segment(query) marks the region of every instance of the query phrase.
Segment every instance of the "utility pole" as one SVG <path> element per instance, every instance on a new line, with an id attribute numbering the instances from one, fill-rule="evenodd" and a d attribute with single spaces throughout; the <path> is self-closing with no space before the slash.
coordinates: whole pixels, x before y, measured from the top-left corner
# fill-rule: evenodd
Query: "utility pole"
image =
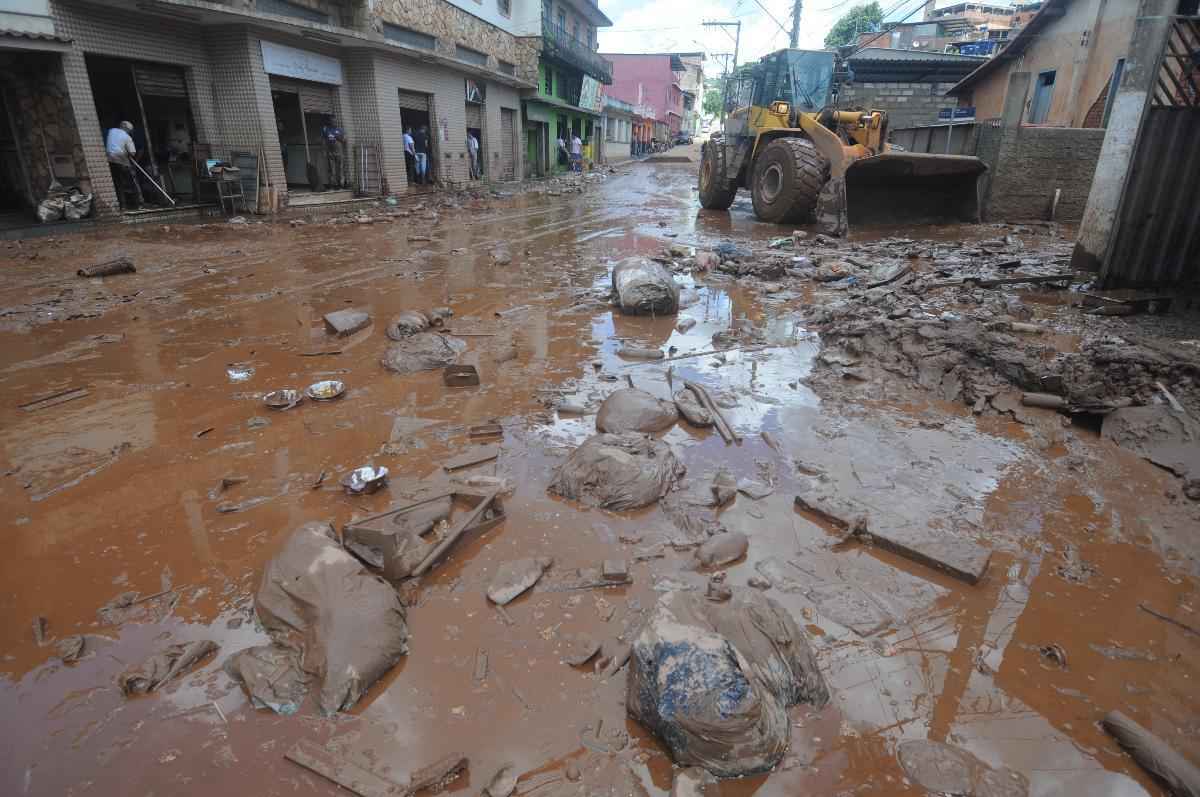
<path id="1" fill-rule="evenodd" d="M 801 0 L 794 0 L 792 10 L 792 27 L 790 37 L 790 48 L 794 49 L 798 48 L 799 30 L 803 4 Z"/>
<path id="2" fill-rule="evenodd" d="M 733 54 L 732 67 L 732 73 L 736 74 L 740 44 L 740 35 L 741 21 L 730 22 L 712 21 L 706 21 L 701 24 L 707 27 L 718 27 L 723 30 L 729 27 L 733 27 L 737 30 L 734 39 L 735 49 Z M 722 99 L 721 114 L 721 125 L 723 130 L 725 120 L 729 81 L 728 74 L 724 86 Z M 724 31 L 728 36 L 728 30 Z"/>

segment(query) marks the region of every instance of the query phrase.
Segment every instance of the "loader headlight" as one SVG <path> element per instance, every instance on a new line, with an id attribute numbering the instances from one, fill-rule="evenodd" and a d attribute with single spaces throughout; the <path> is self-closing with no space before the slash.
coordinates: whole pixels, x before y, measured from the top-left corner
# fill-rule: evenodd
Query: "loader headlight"
<path id="1" fill-rule="evenodd" d="M 789 103 L 782 101 L 776 101 L 771 104 L 770 109 L 772 113 L 779 115 L 788 115 L 790 108 Z"/>

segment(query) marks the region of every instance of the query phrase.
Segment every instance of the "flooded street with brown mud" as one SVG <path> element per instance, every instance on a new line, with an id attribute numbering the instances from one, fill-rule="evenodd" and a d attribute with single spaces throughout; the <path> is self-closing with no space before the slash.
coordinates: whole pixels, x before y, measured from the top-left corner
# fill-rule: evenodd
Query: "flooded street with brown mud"
<path id="1" fill-rule="evenodd" d="M 660 601 L 683 592 L 717 604 L 724 588 L 773 600 L 805 631 L 829 700 L 789 707 L 790 745 L 773 769 L 707 787 L 718 795 L 926 795 L 897 753 L 905 741 L 943 741 L 978 758 L 977 795 L 1166 795 L 1099 724 L 1119 709 L 1193 762 L 1200 762 L 1199 561 L 1200 506 L 1184 480 L 1099 431 L 1118 397 L 1157 407 L 1156 380 L 1198 417 L 1196 318 L 1148 332 L 1144 316 L 1085 316 L 1051 283 L 938 285 L 1001 258 L 1052 270 L 1069 255 L 1073 232 L 1052 226 L 858 230 L 843 243 L 756 222 L 743 196 L 729 214 L 699 211 L 694 163 L 647 162 L 543 192 L 445 200 L 432 193 L 371 211 L 369 223 L 142 225 L 1 245 L 0 488 L 7 548 L 0 566 L 4 730 L 0 793 L 11 795 L 154 794 L 335 795 L 338 785 L 285 757 L 302 741 L 390 786 L 363 794 L 408 792 L 417 771 L 454 754 L 470 764 L 443 788 L 453 794 L 667 794 L 678 777 L 669 746 L 629 715 L 632 644 Z M 265 570 L 300 526 L 317 521 L 335 529 L 447 491 L 495 494 L 503 513 L 454 542 L 422 576 L 393 580 L 406 612 L 407 652 L 344 713 L 322 712 L 320 635 L 370 649 L 380 630 L 345 606 L 317 615 L 308 632 L 307 695 L 280 713 L 255 705 L 228 669 L 233 654 L 271 641 L 255 608 Z M 597 411 L 612 392 L 633 387 L 670 402 L 688 382 L 710 397 L 732 435 L 678 420 L 653 433 L 686 469 L 646 506 L 613 512 L 548 490 L 564 461 L 597 431 Z M 625 315 L 609 301 L 614 263 L 654 257 L 679 283 L 678 314 Z M 412 341 L 392 320 L 418 310 L 478 373 L 479 385 L 447 386 L 442 371 L 383 366 Z M 144 694 L 125 695 L 122 675 L 167 646 L 203 640 L 219 647 Z M 1132 361 L 1121 384 L 1095 348 L 1134 331 L 1167 339 L 1194 358 L 1186 368 L 1165 353 Z M 542 557 L 554 560 L 533 587 L 501 607 L 486 595 L 505 562 Z M 341 397 L 272 410 L 263 397 L 328 379 L 345 383 Z M 724 565 L 701 561 L 714 534 L 744 534 L 749 546 Z M 390 471 L 381 490 L 352 494 L 342 480 L 367 464 Z M 323 317 L 347 308 L 370 314 L 367 327 L 337 337 Z M 77 268 L 128 256 L 137 272 L 86 280 Z M 1072 412 L 1022 403 L 1032 377 Z M 517 782 L 507 791 L 488 782 L 508 763 Z M 876 266 L 888 261 L 904 274 L 875 285 Z M 1066 361 L 1061 390 L 1039 368 Z M 1019 330 L 1042 326 L 1031 349 Z M 442 540 L 458 514 L 429 532 Z M 275 688 L 287 664 L 263 676 Z"/>

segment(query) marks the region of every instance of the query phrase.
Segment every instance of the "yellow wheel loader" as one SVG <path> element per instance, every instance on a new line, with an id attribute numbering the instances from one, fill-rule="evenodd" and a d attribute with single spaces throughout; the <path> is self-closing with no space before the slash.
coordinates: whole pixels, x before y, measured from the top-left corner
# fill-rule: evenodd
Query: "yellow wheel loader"
<path id="1" fill-rule="evenodd" d="M 850 224 L 911 223 L 979 220 L 978 181 L 986 166 L 976 157 L 907 153 L 887 143 L 888 120 L 886 112 L 878 110 L 844 110 L 833 107 L 837 77 L 841 77 L 834 52 L 785 49 L 764 57 L 759 63 L 726 81 L 724 102 L 727 115 L 723 132 L 703 144 L 699 180 L 700 203 L 706 209 L 728 210 L 740 187 L 750 191 L 756 216 L 765 221 L 784 224 L 805 223 L 814 220 L 828 233 L 844 236 Z"/>

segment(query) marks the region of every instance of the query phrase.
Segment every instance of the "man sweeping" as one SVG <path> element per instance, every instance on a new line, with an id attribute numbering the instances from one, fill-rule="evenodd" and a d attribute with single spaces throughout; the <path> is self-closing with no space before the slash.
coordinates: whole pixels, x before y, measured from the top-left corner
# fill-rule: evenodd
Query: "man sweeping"
<path id="1" fill-rule="evenodd" d="M 134 129 L 132 122 L 122 121 L 119 126 L 109 129 L 106 138 L 106 153 L 122 210 L 127 210 L 125 198 L 127 191 L 134 194 L 136 201 L 133 209 L 138 209 L 145 203 L 136 173 L 133 161 L 137 154 L 137 149 L 130 134 Z"/>

